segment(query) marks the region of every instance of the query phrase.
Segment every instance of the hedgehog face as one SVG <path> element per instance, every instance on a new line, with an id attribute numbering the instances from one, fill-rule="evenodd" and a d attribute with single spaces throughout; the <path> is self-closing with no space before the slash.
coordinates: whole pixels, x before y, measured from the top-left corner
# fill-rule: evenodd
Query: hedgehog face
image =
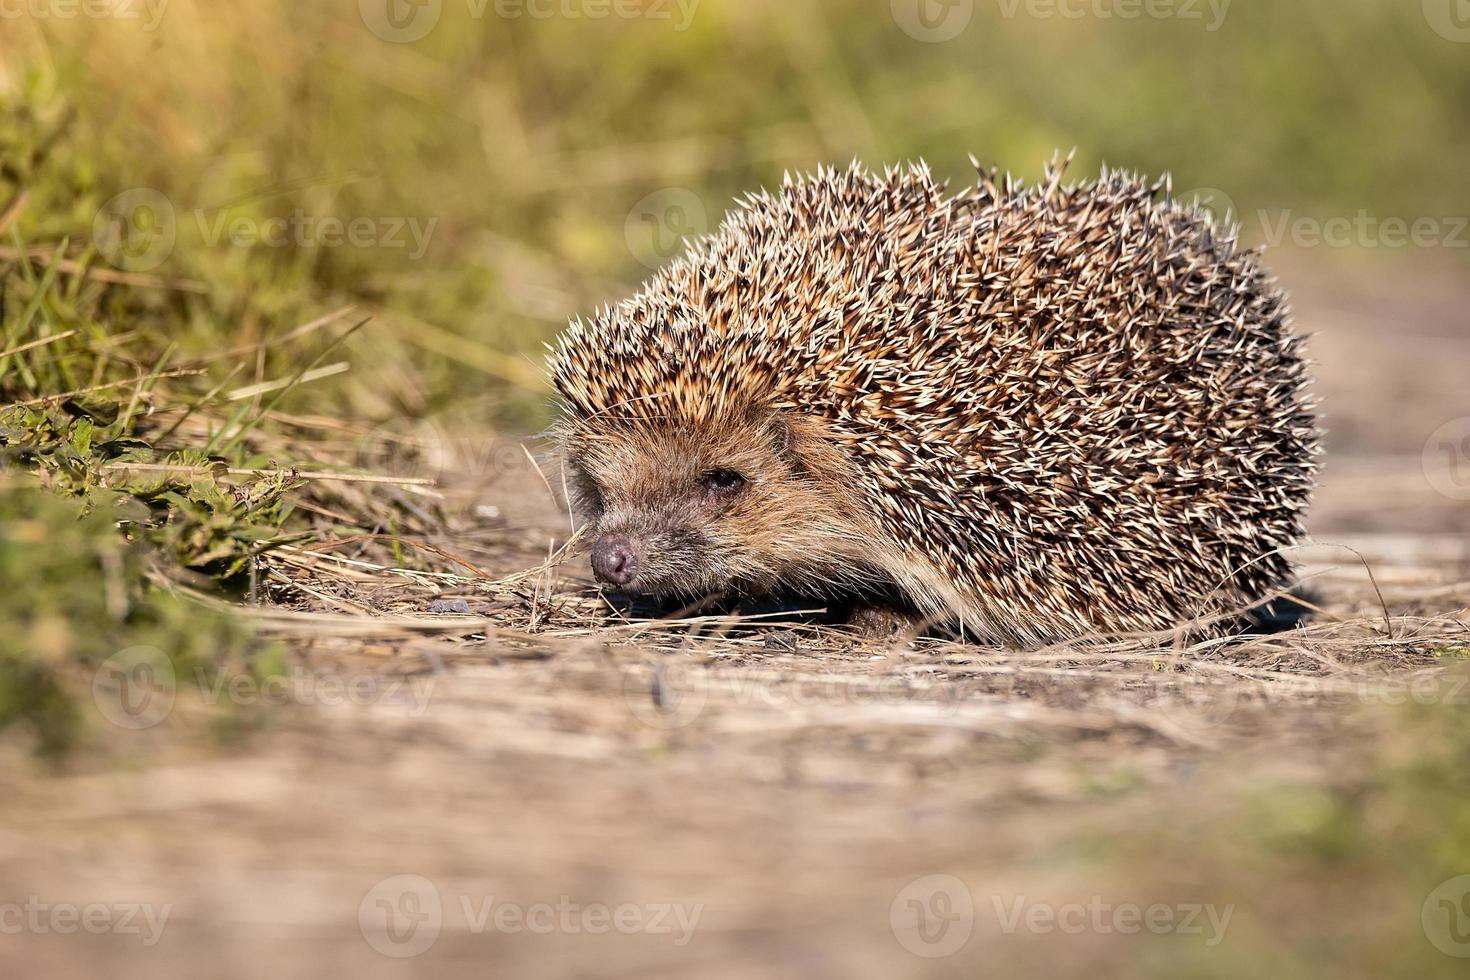
<path id="1" fill-rule="evenodd" d="M 812 467 L 823 463 L 821 446 L 813 446 L 805 425 L 771 412 L 695 427 L 650 420 L 598 430 L 582 427 L 568 439 L 567 472 L 574 510 L 592 533 L 591 565 L 598 579 L 623 592 L 690 599 L 726 590 L 755 595 L 782 585 L 819 587 L 848 579 L 862 563 L 855 554 L 861 541 L 872 540 L 842 514 L 845 505 L 832 494 L 830 481 L 819 479 Z"/>

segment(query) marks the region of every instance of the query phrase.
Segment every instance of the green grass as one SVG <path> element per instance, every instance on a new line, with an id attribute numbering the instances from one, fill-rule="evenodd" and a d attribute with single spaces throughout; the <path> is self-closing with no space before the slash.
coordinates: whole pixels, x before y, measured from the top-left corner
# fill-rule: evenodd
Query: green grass
<path id="1" fill-rule="evenodd" d="M 0 730 L 15 728 L 43 755 L 56 758 L 83 742 L 104 746 L 118 733 L 109 728 L 108 715 L 92 709 L 94 684 L 108 682 L 108 668 L 130 669 L 129 651 L 148 650 L 186 697 L 188 682 L 238 674 L 261 676 L 277 668 L 234 617 L 208 609 L 150 581 L 150 572 L 159 555 L 143 535 L 128 529 L 147 527 L 152 519 L 130 494 L 98 496 L 86 499 L 57 495 L 39 487 L 16 487 L 12 481 L 0 494 L 0 613 L 8 627 L 0 634 Z"/>

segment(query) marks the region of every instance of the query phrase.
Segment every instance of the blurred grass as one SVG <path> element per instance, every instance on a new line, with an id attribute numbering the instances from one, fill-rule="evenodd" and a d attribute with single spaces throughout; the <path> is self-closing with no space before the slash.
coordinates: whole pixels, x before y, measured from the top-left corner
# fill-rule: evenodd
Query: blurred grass
<path id="1" fill-rule="evenodd" d="M 685 188 L 703 213 L 653 214 L 671 232 L 712 227 L 735 194 L 777 181 L 782 171 L 857 157 L 876 163 L 925 155 L 940 174 L 965 180 L 968 153 L 1031 178 L 1055 148 L 1078 147 L 1077 174 L 1107 163 L 1175 175 L 1176 188 L 1221 188 L 1243 213 L 1289 207 L 1295 214 L 1442 217 L 1470 214 L 1462 163 L 1470 152 L 1470 57 L 1433 31 L 1417 5 L 1348 0 L 1230 5 L 1216 31 L 1207 5 L 1201 20 L 1034 17 L 978 2 L 972 23 L 952 41 L 924 44 L 903 31 L 887 0 L 829 0 L 819 3 L 702 0 L 684 32 L 673 19 L 497 16 L 497 6 L 445 1 L 437 27 L 415 43 L 389 43 L 368 30 L 356 4 L 303 4 L 274 0 L 238 6 L 174 0 L 151 32 L 140 22 L 52 18 L 6 22 L 0 83 L 9 127 L 30 125 L 34 141 L 69 122 L 66 146 L 52 153 L 19 225 L 27 241 L 87 243 L 96 211 L 117 192 L 140 186 L 161 190 L 175 209 L 179 242 L 159 273 L 206 284 L 204 293 L 173 296 L 167 327 L 187 355 L 286 328 L 344 296 L 382 310 L 380 322 L 356 342 L 352 378 L 303 389 L 300 399 L 346 400 L 353 417 L 429 411 L 478 414 L 523 431 L 547 420 L 538 349 L 571 315 L 620 296 L 647 273 L 627 238 L 645 233 L 634 208 L 651 193 Z M 425 255 L 400 247 L 208 245 L 203 229 L 226 217 L 255 224 L 299 210 L 309 216 L 433 222 Z"/>
<path id="2" fill-rule="evenodd" d="M 185 691 L 196 677 L 202 687 L 218 678 L 245 677 L 260 680 L 278 673 L 281 665 L 230 616 L 194 605 L 168 589 L 148 586 L 153 551 L 141 540 L 118 535 L 118 522 L 148 522 L 147 510 L 125 495 L 111 494 L 84 503 L 33 487 L 6 486 L 0 493 L 0 615 L 7 626 L 0 633 L 0 733 L 15 726 L 40 755 L 55 759 L 82 743 L 107 746 L 118 732 L 106 722 L 126 715 L 108 715 L 103 699 L 116 706 L 115 693 L 93 693 L 113 681 L 116 672 L 142 677 L 149 668 L 160 672 L 149 679 L 154 693 Z M 243 722 L 229 709 L 210 713 L 223 731 Z M 101 714 L 89 707 L 95 696 Z"/>
<path id="3" fill-rule="evenodd" d="M 1379 737 L 1353 760 L 1351 774 L 1325 785 L 1297 784 L 1255 786 L 1195 820 L 1122 841 L 1114 856 L 1120 868 L 1152 868 L 1146 877 L 1160 890 L 1227 897 L 1238 905 L 1229 941 L 1211 949 L 1183 941 L 1149 949 L 1140 957 L 1136 975 L 1166 977 L 1230 977 L 1259 974 L 1275 976 L 1450 977 L 1464 975 L 1463 961 L 1450 955 L 1462 938 L 1451 940 L 1442 910 L 1434 907 L 1422 923 L 1418 913 L 1437 886 L 1470 870 L 1470 732 L 1453 692 L 1462 690 L 1468 678 L 1463 669 L 1443 677 L 1446 702 L 1380 710 Z M 1447 931 L 1438 939 L 1443 950 L 1426 940 L 1431 920 Z"/>

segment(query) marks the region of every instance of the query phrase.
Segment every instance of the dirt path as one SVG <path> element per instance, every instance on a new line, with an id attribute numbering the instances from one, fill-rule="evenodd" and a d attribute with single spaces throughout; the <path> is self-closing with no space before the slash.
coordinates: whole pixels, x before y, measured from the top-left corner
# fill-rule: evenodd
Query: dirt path
<path id="1" fill-rule="evenodd" d="M 841 635 L 774 629 L 721 640 L 626 628 L 589 636 L 494 628 L 495 603 L 472 596 L 468 619 L 385 649 L 355 626 L 317 626 L 307 672 L 262 730 L 209 753 L 171 726 L 115 733 L 122 757 L 49 776 L 8 748 L 0 797 L 0 883 L 34 921 L 16 931 L 0 909 L 0 972 L 7 976 L 780 976 L 1135 975 L 1161 963 L 1207 963 L 1202 975 L 1238 975 L 1260 939 L 1300 909 L 1302 881 L 1251 893 L 1230 876 L 1228 850 L 1179 865 L 1174 834 L 1208 833 L 1263 784 L 1327 785 L 1345 778 L 1394 723 L 1382 676 L 1443 691 L 1437 650 L 1465 642 L 1470 594 L 1470 505 L 1437 487 L 1423 451 L 1436 427 L 1469 413 L 1470 301 L 1441 278 L 1407 286 L 1390 305 L 1341 277 L 1287 273 L 1320 367 L 1332 447 L 1304 561 L 1327 614 L 1305 634 L 1198 652 L 1194 671 L 1169 671 L 1170 651 L 1125 644 L 1025 655 L 941 644 L 897 651 L 855 646 Z M 475 491 L 501 508 L 502 521 L 454 544 L 461 553 L 495 555 L 497 574 L 533 565 L 562 524 L 524 471 Z M 1202 931 L 1169 931 L 1047 928 L 1044 913 L 1099 901 L 1202 908 Z M 422 583 L 373 577 L 334 599 L 432 618 Z M 1369 919 L 1345 916 L 1323 934 L 1357 950 Z M 1417 917 L 1361 893 L 1356 916 Z M 1232 930 L 1213 945 L 1207 912 L 1234 906 Z M 68 927 L 64 909 L 91 905 L 102 928 Z M 1336 975 L 1375 975 L 1372 957 L 1342 964 Z M 1377 588 L 1351 553 L 1329 545 L 1349 544 L 1374 568 Z M 333 601 L 296 596 L 305 606 L 332 613 Z M 156 937 L 147 923 L 168 910 Z"/>

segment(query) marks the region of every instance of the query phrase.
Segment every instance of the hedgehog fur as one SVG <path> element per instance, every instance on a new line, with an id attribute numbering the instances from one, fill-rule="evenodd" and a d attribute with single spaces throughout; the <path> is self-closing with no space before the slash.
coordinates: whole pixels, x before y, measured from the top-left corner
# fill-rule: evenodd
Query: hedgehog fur
<path id="1" fill-rule="evenodd" d="M 779 192 L 754 194 L 629 299 L 568 327 L 551 353 L 551 374 L 564 406 L 559 429 L 573 507 L 613 559 L 614 579 L 632 591 L 692 597 L 722 590 L 756 593 L 782 588 L 813 596 L 888 594 L 918 616 L 997 640 L 1027 644 L 1088 634 L 1154 631 L 1249 606 L 1291 581 L 1286 549 L 1296 542 L 1315 474 L 1318 436 L 1303 357 L 1283 296 L 1257 258 L 1195 206 L 1173 200 L 1168 183 L 1105 169 L 1096 182 L 1064 183 L 1065 164 L 1053 161 L 1036 187 L 981 170 L 979 182 L 952 197 L 922 163 L 874 175 L 858 164 L 785 181 Z"/>

